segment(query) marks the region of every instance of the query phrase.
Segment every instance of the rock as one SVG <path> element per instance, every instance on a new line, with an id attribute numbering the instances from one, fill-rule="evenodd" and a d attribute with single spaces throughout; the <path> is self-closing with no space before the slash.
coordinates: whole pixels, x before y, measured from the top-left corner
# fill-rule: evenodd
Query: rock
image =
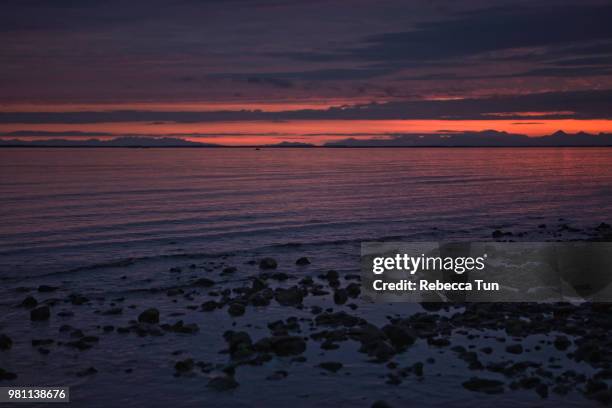
<path id="1" fill-rule="evenodd" d="M 361 285 L 357 283 L 351 283 L 346 287 L 346 291 L 349 297 L 354 298 L 358 297 L 360 295 L 361 291 Z"/>
<path id="2" fill-rule="evenodd" d="M 301 266 L 307 265 L 311 263 L 309 259 L 306 257 L 301 257 L 296 261 L 296 265 Z"/>
<path id="3" fill-rule="evenodd" d="M 325 340 L 321 345 L 321 349 L 328 350 L 334 350 L 339 348 L 340 347 L 338 344 L 331 342 L 333 341 Z"/>
<path id="4" fill-rule="evenodd" d="M 92 343 L 96 343 L 100 340 L 95 336 L 84 336 L 81 330 L 77 330 L 72 333 L 77 335 L 72 337 L 81 337 L 77 340 L 64 343 L 64 345 L 68 347 L 72 347 L 82 351 L 89 349 L 93 347 Z"/>
<path id="5" fill-rule="evenodd" d="M 323 362 L 318 365 L 318 367 L 323 368 L 323 369 L 334 373 L 341 369 L 343 367 L 342 363 L 336 362 Z"/>
<path id="6" fill-rule="evenodd" d="M 89 300 L 88 298 L 82 295 L 78 294 L 70 294 L 68 298 L 70 302 L 74 305 L 78 305 L 79 306 L 84 304 L 88 302 Z"/>
<path id="7" fill-rule="evenodd" d="M 314 315 L 318 315 L 318 314 L 322 313 L 323 309 L 319 306 L 315 305 L 310 308 L 310 312 Z"/>
<path id="8" fill-rule="evenodd" d="M 21 303 L 22 308 L 23 307 L 30 308 L 36 307 L 38 305 L 38 301 L 35 298 L 31 296 L 27 296 Z"/>
<path id="9" fill-rule="evenodd" d="M 251 289 L 252 287 L 252 291 L 257 292 L 262 290 L 266 288 L 267 287 L 266 283 L 262 280 L 258 278 L 254 278 L 252 284 Z"/>
<path id="10" fill-rule="evenodd" d="M 276 371 L 272 374 L 265 378 L 268 380 L 280 380 L 285 378 L 288 376 L 288 372 L 283 370 L 278 370 L 280 371 Z"/>
<path id="11" fill-rule="evenodd" d="M 274 297 L 278 303 L 284 306 L 295 306 L 301 304 L 303 300 L 303 294 L 301 290 L 296 286 L 286 289 L 278 288 L 275 290 Z"/>
<path id="12" fill-rule="evenodd" d="M 339 275 L 337 271 L 333 270 L 329 270 L 323 277 L 329 281 L 338 281 L 339 277 Z"/>
<path id="13" fill-rule="evenodd" d="M 587 394 L 588 398 L 595 400 L 602 404 L 607 405 L 609 405 L 612 400 L 612 391 L 610 390 L 600 390 L 598 391 L 593 393 Z"/>
<path id="14" fill-rule="evenodd" d="M 547 398 L 549 393 L 548 390 L 548 386 L 544 384 L 540 383 L 542 384 L 537 385 L 535 389 L 536 393 L 542 398 Z"/>
<path id="15" fill-rule="evenodd" d="M 38 292 L 44 293 L 53 292 L 57 290 L 59 288 L 57 287 L 46 285 L 40 285 L 38 288 Z"/>
<path id="16" fill-rule="evenodd" d="M 153 308 L 149 308 L 142 312 L 138 317 L 138 321 L 142 323 L 155 324 L 159 323 L 159 312 L 157 309 Z"/>
<path id="17" fill-rule="evenodd" d="M 272 291 L 270 290 L 269 294 L 263 293 L 267 291 L 262 291 L 258 293 L 256 293 L 249 298 L 249 302 L 254 306 L 266 306 L 270 304 L 270 299 L 275 296 L 274 295 Z"/>
<path id="18" fill-rule="evenodd" d="M 520 354 L 523 352 L 523 348 L 521 344 L 514 344 L 506 347 L 506 351 L 509 353 L 514 354 Z"/>
<path id="19" fill-rule="evenodd" d="M 394 347 L 399 350 L 403 350 L 407 347 L 411 346 L 415 343 L 416 339 L 408 329 L 398 324 L 389 324 L 381 328 L 385 334 L 389 339 Z"/>
<path id="20" fill-rule="evenodd" d="M 231 303 L 228 309 L 228 312 L 230 315 L 235 317 L 244 315 L 245 313 L 245 306 L 239 303 Z"/>
<path id="21" fill-rule="evenodd" d="M 195 333 L 199 331 L 199 328 L 197 324 L 193 323 L 188 324 L 184 324 L 182 320 L 180 320 L 171 326 L 165 327 L 163 328 L 176 333 L 192 334 Z"/>
<path id="22" fill-rule="evenodd" d="M 391 408 L 391 405 L 390 405 L 386 402 L 382 400 L 377 400 L 379 401 L 375 401 L 371 406 L 371 408 Z"/>
<path id="23" fill-rule="evenodd" d="M 277 266 L 277 262 L 274 258 L 268 257 L 264 257 L 266 258 L 261 259 L 259 263 L 259 268 L 262 269 L 276 269 L 278 265 Z"/>
<path id="24" fill-rule="evenodd" d="M 232 274 L 236 272 L 237 270 L 237 268 L 235 267 L 227 267 L 223 269 L 222 272 L 223 275 Z"/>
<path id="25" fill-rule="evenodd" d="M 302 354 L 306 349 L 306 343 L 303 338 L 296 336 L 276 336 L 265 340 L 269 340 L 270 349 L 276 354 L 280 356 L 284 356 L 297 355 Z"/>
<path id="26" fill-rule="evenodd" d="M 113 315 L 117 315 L 122 314 L 122 308 L 120 307 L 116 307 L 112 308 L 102 312 L 101 314 L 106 316 Z"/>
<path id="27" fill-rule="evenodd" d="M 192 283 L 192 286 L 205 287 L 210 287 L 214 285 L 215 283 L 213 280 L 205 278 L 200 278 L 198 279 Z"/>
<path id="28" fill-rule="evenodd" d="M 175 370 L 179 373 L 185 373 L 193 370 L 195 364 L 194 363 L 193 359 L 189 358 L 181 361 L 178 361 L 175 365 Z"/>
<path id="29" fill-rule="evenodd" d="M 348 295 L 346 289 L 337 289 L 334 293 L 334 302 L 339 305 L 346 303 L 348 299 Z"/>
<path id="30" fill-rule="evenodd" d="M 504 392 L 503 382 L 501 381 L 474 377 L 469 380 L 462 383 L 463 387 L 470 391 L 477 392 L 482 392 L 488 394 L 496 394 Z"/>
<path id="31" fill-rule="evenodd" d="M 220 304 L 213 300 L 211 300 L 203 303 L 202 302 L 201 309 L 203 311 L 212 311 L 216 309 L 221 306 Z"/>
<path id="32" fill-rule="evenodd" d="M 236 381 L 232 376 L 221 376 L 210 379 L 207 386 L 217 391 L 224 391 L 236 388 L 239 384 Z"/>
<path id="33" fill-rule="evenodd" d="M 4 334 L 0 334 L 0 350 L 9 350 L 12 346 L 13 343 L 11 338 L 8 336 Z"/>
<path id="34" fill-rule="evenodd" d="M 49 307 L 45 306 L 44 306 L 33 309 L 30 313 L 30 317 L 32 321 L 41 321 L 48 320 L 50 316 L 50 311 Z"/>
<path id="35" fill-rule="evenodd" d="M 492 236 L 494 239 L 498 239 L 507 236 L 511 236 L 514 234 L 511 232 L 502 232 L 502 231 L 498 229 L 494 231 L 493 230 Z"/>
<path id="36" fill-rule="evenodd" d="M 286 281 L 289 277 L 286 273 L 280 272 L 278 272 L 271 275 L 270 278 L 279 281 Z"/>
<path id="37" fill-rule="evenodd" d="M 554 341 L 554 345 L 558 350 L 565 351 L 571 345 L 571 341 L 565 336 L 557 336 Z"/>
<path id="38" fill-rule="evenodd" d="M 450 345 L 450 341 L 446 338 L 433 338 L 431 337 L 427 339 L 427 343 L 432 346 L 439 347 L 446 347 Z"/>
<path id="39" fill-rule="evenodd" d="M 49 345 L 53 344 L 55 341 L 52 339 L 32 339 L 31 343 L 33 347 L 35 347 Z"/>
<path id="40" fill-rule="evenodd" d="M 9 372 L 1 368 L 0 369 L 0 381 L 5 380 L 13 380 L 17 378 L 17 376 L 15 373 Z"/>
<path id="41" fill-rule="evenodd" d="M 355 316 L 348 314 L 344 312 L 330 313 L 327 312 L 317 315 L 314 322 L 318 325 L 335 327 L 339 326 L 350 327 L 365 323 L 365 320 Z"/>
<path id="42" fill-rule="evenodd" d="M 70 333 L 70 337 L 75 338 L 81 338 L 85 336 L 82 330 L 79 329 L 75 329 Z"/>
<path id="43" fill-rule="evenodd" d="M 166 293 L 167 296 L 171 297 L 180 295 L 184 293 L 184 292 L 182 289 L 178 288 L 170 288 Z"/>
<path id="44" fill-rule="evenodd" d="M 249 356 L 254 352 L 252 341 L 248 333 L 242 331 L 238 332 L 230 330 L 225 332 L 223 336 L 226 341 L 229 345 L 229 351 L 232 358 L 237 359 Z"/>
<path id="45" fill-rule="evenodd" d="M 90 367 L 88 368 L 83 370 L 76 373 L 77 376 L 79 377 L 83 377 L 95 374 L 99 371 L 94 367 Z"/>

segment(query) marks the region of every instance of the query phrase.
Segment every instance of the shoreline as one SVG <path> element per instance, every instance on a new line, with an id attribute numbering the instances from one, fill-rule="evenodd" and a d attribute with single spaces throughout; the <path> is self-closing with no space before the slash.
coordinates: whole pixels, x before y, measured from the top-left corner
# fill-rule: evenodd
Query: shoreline
<path id="1" fill-rule="evenodd" d="M 322 392 L 345 377 L 367 376 L 381 389 L 369 392 L 360 405 L 368 406 L 382 398 L 391 404 L 403 401 L 392 391 L 403 384 L 441 382 L 448 388 L 441 397 L 451 392 L 482 401 L 508 394 L 532 403 L 587 399 L 607 404 L 612 398 L 607 382 L 612 378 L 612 349 L 595 347 L 612 327 L 609 304 L 456 304 L 424 303 L 405 313 L 406 305 L 371 305 L 360 300 L 360 275 L 348 271 L 320 270 L 316 258 L 296 246 L 279 257 L 236 258 L 226 255 L 214 260 L 171 259 L 166 274 L 178 284 L 161 287 L 157 285 L 104 295 L 62 288 L 63 278 L 56 282 L 42 277 L 37 288 L 19 288 L 21 302 L 8 307 L 0 324 L 0 354 L 5 358 L 0 367 L 1 385 L 20 385 L 42 375 L 41 366 L 57 367 L 56 382 L 68 382 L 75 378 L 87 380 L 74 388 L 73 395 L 95 393 L 95 383 L 123 375 L 136 390 L 153 392 L 146 382 L 174 378 L 165 392 L 182 389 L 181 384 L 207 388 L 201 398 L 213 399 L 218 406 L 231 405 L 234 397 L 257 387 L 333 378 L 331 383 L 322 383 Z M 128 273 L 133 266 L 120 264 L 109 267 L 106 273 Z M 125 360 L 115 353 L 126 348 L 137 357 Z M 336 388 L 337 396 L 349 397 L 352 388 Z M 167 367 L 154 373 L 146 368 L 151 364 Z M 599 238 L 609 240 L 609 231 L 603 228 Z M 315 392 L 308 402 L 318 401 L 323 395 Z M 156 349 L 150 363 L 142 359 Z M 127 275 L 113 278 L 123 282 L 132 278 Z M 451 376 L 443 368 L 456 365 Z M 433 398 L 426 405 L 439 404 Z M 274 402 L 273 394 L 265 393 Z"/>

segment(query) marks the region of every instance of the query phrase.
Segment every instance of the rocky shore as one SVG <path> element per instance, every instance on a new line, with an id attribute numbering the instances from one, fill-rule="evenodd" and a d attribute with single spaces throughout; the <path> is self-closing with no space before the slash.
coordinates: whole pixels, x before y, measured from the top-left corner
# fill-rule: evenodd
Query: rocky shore
<path id="1" fill-rule="evenodd" d="M 530 391 L 534 403 L 551 397 L 578 393 L 588 400 L 607 405 L 612 403 L 612 304 L 538 304 L 530 303 L 462 304 L 424 303 L 414 312 L 389 314 L 384 322 L 371 321 L 363 309 L 359 273 L 340 273 L 334 270 L 317 270 L 317 260 L 299 254 L 289 266 L 272 257 L 252 258 L 240 266 L 223 260 L 174 266 L 167 272 L 178 276 L 188 274 L 190 278 L 176 285 L 143 290 L 140 294 L 149 300 L 149 307 L 138 307 L 127 297 L 108 299 L 91 298 L 87 293 L 64 293 L 61 287 L 44 281 L 37 287 L 14 288 L 23 300 L 9 306 L 14 313 L 33 327 L 28 336 L 12 334 L 6 321 L 0 322 L 0 385 L 19 385 L 22 372 L 3 362 L 18 346 L 29 342 L 30 353 L 45 356 L 52 355 L 60 349 L 74 350 L 82 368 L 72 373 L 78 378 L 95 378 L 103 369 L 90 363 L 92 354 L 113 336 L 123 343 L 142 342 L 162 336 L 188 336 L 193 338 L 193 347 L 208 346 L 213 336 L 224 344 L 218 351 L 223 361 L 204 361 L 190 356 L 189 350 L 169 350 L 167 375 L 177 378 L 199 378 L 211 392 L 230 394 L 241 387 L 240 372 L 248 367 L 260 367 L 262 381 L 283 382 L 307 365 L 332 381 L 339 376 L 351 375 L 351 365 L 333 358 L 333 352 L 342 349 L 355 350 L 348 361 L 362 361 L 385 368 L 379 379 L 381 385 L 394 386 L 421 381 L 431 375 L 441 376 L 439 356 L 450 356 L 465 373 L 455 386 L 474 396 Z M 252 313 L 264 314 L 270 305 L 282 309 L 281 318 L 268 319 L 263 329 L 253 330 Z M 612 226 L 602 223 L 585 232 L 590 240 L 612 241 Z M 201 326 L 202 315 L 223 314 L 231 323 L 231 329 Z M 540 224 L 537 229 L 550 231 L 549 239 L 560 239 L 573 228 L 561 220 L 555 228 Z M 70 319 L 83 310 L 93 319 L 103 319 L 104 323 L 75 327 Z M 495 229 L 490 238 L 497 240 L 509 240 L 522 237 L 521 233 Z M 57 335 L 41 338 L 36 329 L 50 322 L 56 323 Z M 371 399 L 365 406 L 382 407 L 394 406 L 393 401 Z M 175 311 L 154 306 L 161 301 L 177 305 Z M 286 361 L 289 368 L 275 369 L 273 361 Z M 235 276 L 244 268 L 254 271 L 247 276 Z M 417 346 L 428 353 L 412 353 Z M 128 374 L 138 366 L 124 367 Z M 312 273 L 288 273 L 288 269 Z M 308 356 L 307 350 L 318 350 Z M 533 354 L 548 357 L 536 359 Z"/>

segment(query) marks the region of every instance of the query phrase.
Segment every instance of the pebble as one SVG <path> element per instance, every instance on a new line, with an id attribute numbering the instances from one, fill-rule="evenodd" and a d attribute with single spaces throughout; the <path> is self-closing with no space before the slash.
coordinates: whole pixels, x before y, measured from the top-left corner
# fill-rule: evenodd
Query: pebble
<path id="1" fill-rule="evenodd" d="M 0 334 L 0 350 L 9 350 L 12 346 L 13 342 L 11 338 L 7 335 L 3 334 Z"/>
<path id="2" fill-rule="evenodd" d="M 49 319 L 50 315 L 50 311 L 49 307 L 45 306 L 42 306 L 31 310 L 30 315 L 30 319 L 33 321 L 44 321 Z"/>
<path id="3" fill-rule="evenodd" d="M 142 323 L 155 324 L 159 323 L 159 312 L 157 309 L 153 308 L 149 308 L 142 312 L 138 317 L 138 321 Z"/>
<path id="4" fill-rule="evenodd" d="M 266 258 L 261 259 L 259 263 L 259 268 L 262 269 L 276 269 L 278 265 L 276 260 L 274 258 L 268 257 L 264 257 Z"/>

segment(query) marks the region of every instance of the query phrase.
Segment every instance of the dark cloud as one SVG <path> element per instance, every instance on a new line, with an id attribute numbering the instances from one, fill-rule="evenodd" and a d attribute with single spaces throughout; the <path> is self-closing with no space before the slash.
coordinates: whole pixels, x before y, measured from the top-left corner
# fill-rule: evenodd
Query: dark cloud
<path id="1" fill-rule="evenodd" d="M 252 1 L 192 0 L 104 0 L 4 0 L 0 5 L 0 102 L 28 102 L 236 101 L 239 94 L 244 100 L 335 99 L 369 96 L 373 101 L 380 97 L 401 98 L 410 95 L 494 93 L 499 89 L 513 89 L 520 81 L 524 93 L 546 90 L 573 90 L 612 87 L 612 6 L 609 2 L 569 0 L 558 1 L 468 0 L 460 2 L 357 1 L 348 7 L 344 1 L 256 0 Z M 113 117 L 135 116 L 151 118 L 152 114 L 114 112 Z M 544 87 L 529 78 L 551 78 Z M 216 113 L 204 117 L 224 118 L 235 114 Z M 83 113 L 80 117 L 98 117 L 97 113 Z M 340 116 L 349 114 L 335 111 L 325 115 Z M 185 113 L 182 120 L 191 121 L 192 113 Z M 420 82 L 403 83 L 402 78 Z"/>
<path id="2" fill-rule="evenodd" d="M 569 78 L 580 78 L 612 75 L 612 66 L 579 66 L 577 67 L 547 67 L 539 68 L 507 74 L 491 74 L 469 75 L 460 75 L 456 73 L 435 73 L 401 78 L 402 80 L 417 81 L 442 81 L 493 79 L 525 78 L 528 77 L 546 77 Z"/>
<path id="3" fill-rule="evenodd" d="M 419 23 L 413 30 L 376 35 L 366 38 L 364 46 L 350 49 L 338 50 L 335 54 L 327 53 L 299 54 L 303 59 L 316 60 L 360 60 L 382 62 L 435 60 L 465 57 L 490 52 L 518 48 L 549 46 L 612 39 L 612 4 L 604 5 L 586 5 L 547 7 L 527 7 L 497 8 L 464 14 L 448 20 Z"/>
<path id="4" fill-rule="evenodd" d="M 594 91 L 554 92 L 520 95 L 509 95 L 486 98 L 475 98 L 444 100 L 422 100 L 380 103 L 322 109 L 309 109 L 275 112 L 255 111 L 213 111 L 207 112 L 121 111 L 87 112 L 0 112 L 0 123 L 66 123 L 141 122 L 152 122 L 156 121 L 188 123 L 231 121 L 280 121 L 299 120 L 398 119 L 490 119 L 492 114 L 503 114 L 504 119 L 525 119 L 519 112 L 542 112 L 542 115 L 531 115 L 531 119 L 565 119 L 569 118 L 584 119 L 612 119 L 612 90 L 592 90 Z"/>
<path id="5" fill-rule="evenodd" d="M 270 85 L 281 88 L 291 88 L 294 84 L 290 81 L 282 78 L 276 78 L 273 76 L 267 76 L 259 77 L 255 76 L 251 76 L 246 78 L 246 82 L 250 84 L 257 84 Z"/>
<path id="6" fill-rule="evenodd" d="M 57 136 L 66 137 L 95 137 L 114 136 L 114 133 L 100 132 L 67 131 L 59 132 L 50 131 L 28 130 L 19 130 L 10 132 L 0 133 L 0 136 L 7 137 L 59 137 Z"/>

